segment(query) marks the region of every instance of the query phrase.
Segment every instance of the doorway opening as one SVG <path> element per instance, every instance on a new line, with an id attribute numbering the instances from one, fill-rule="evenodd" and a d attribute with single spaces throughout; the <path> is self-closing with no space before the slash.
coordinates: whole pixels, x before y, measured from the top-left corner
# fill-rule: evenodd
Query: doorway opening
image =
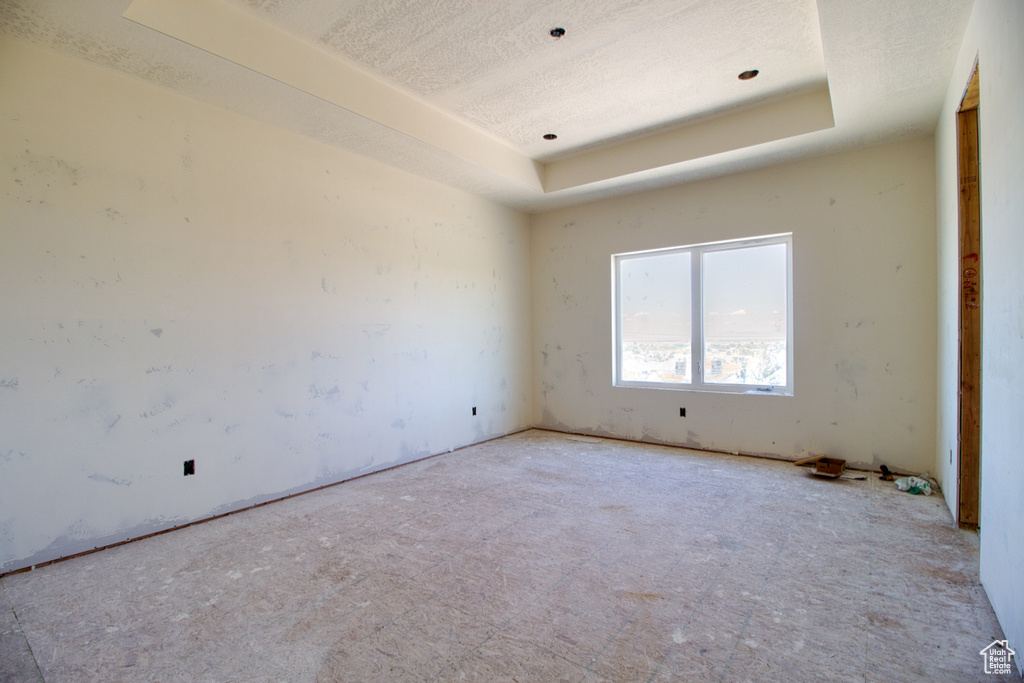
<path id="1" fill-rule="evenodd" d="M 980 175 L 978 111 L 980 101 L 978 67 L 976 63 L 957 114 L 959 200 L 959 275 L 960 279 L 959 326 L 958 456 L 958 521 L 961 526 L 978 529 L 980 504 L 981 418 L 981 304 L 982 290 Z"/>

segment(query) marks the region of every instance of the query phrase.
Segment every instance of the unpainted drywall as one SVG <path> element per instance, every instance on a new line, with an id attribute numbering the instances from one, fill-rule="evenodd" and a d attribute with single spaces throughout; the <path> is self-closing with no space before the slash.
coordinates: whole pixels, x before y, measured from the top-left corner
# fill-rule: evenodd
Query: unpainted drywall
<path id="1" fill-rule="evenodd" d="M 525 428 L 531 420 L 528 218 L 517 212 L 93 66 L 6 38 L 0 44 L 0 248 L 0 571 L 7 571 L 340 480 Z M 183 462 L 194 458 L 196 475 L 183 477 Z"/>
<path id="2" fill-rule="evenodd" d="M 933 467 L 935 439 L 935 202 L 933 141 L 920 138 L 534 216 L 531 235 L 534 319 L 535 420 L 544 427 L 715 450 L 792 458 L 809 454 L 828 454 L 861 466 L 885 465 L 918 473 Z M 794 331 L 795 373 L 793 397 L 612 387 L 611 254 L 776 233 L 793 232 Z"/>
<path id="3" fill-rule="evenodd" d="M 1024 4 L 1016 0 L 979 0 L 975 5 L 951 80 L 936 132 L 939 271 L 938 437 L 935 459 L 950 509 L 956 517 L 957 459 L 958 321 L 959 299 L 957 133 L 955 115 L 977 59 L 980 88 L 979 116 L 982 256 L 981 544 L 980 577 L 1010 646 L 1018 652 L 1017 669 L 1024 672 L 1020 653 L 1024 651 L 1024 502 L 1024 344 L 1024 158 L 1024 94 L 1017 81 L 1024 68 Z"/>

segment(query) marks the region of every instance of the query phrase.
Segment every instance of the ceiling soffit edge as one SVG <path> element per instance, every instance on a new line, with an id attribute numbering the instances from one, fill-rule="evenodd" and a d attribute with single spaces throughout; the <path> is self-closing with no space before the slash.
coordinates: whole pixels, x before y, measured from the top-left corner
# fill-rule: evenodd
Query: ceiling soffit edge
<path id="1" fill-rule="evenodd" d="M 387 128 L 412 137 L 537 190 L 541 190 L 540 165 L 507 145 L 346 63 L 231 5 L 215 0 L 134 0 L 123 15 L 127 19 L 309 94 L 375 122 Z"/>
<path id="2" fill-rule="evenodd" d="M 375 123 L 387 131 L 398 132 L 515 182 L 528 191 L 547 194 L 607 181 L 833 127 L 832 103 L 827 80 L 796 94 L 619 142 L 591 149 L 545 163 L 539 162 L 468 124 L 230 4 L 217 0 L 133 0 L 122 16 L 131 21 L 304 92 Z"/>
<path id="3" fill-rule="evenodd" d="M 673 128 L 621 143 L 550 162 L 545 165 L 545 192 L 554 192 L 708 157 L 744 148 L 784 139 L 835 127 L 830 92 L 826 81 L 812 89 L 780 100 L 776 100 L 695 123 Z"/>

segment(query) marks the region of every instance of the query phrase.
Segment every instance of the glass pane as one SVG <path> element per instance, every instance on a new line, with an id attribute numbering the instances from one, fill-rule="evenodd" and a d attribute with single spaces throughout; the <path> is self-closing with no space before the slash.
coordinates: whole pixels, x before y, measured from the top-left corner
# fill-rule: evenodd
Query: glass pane
<path id="1" fill-rule="evenodd" d="M 704 353 L 705 383 L 787 386 L 787 244 L 767 245 L 705 252 L 703 259 Z"/>
<path id="2" fill-rule="evenodd" d="M 691 253 L 684 252 L 652 256 L 621 259 L 619 266 L 621 333 L 621 380 L 673 383 L 689 383 L 691 379 Z"/>

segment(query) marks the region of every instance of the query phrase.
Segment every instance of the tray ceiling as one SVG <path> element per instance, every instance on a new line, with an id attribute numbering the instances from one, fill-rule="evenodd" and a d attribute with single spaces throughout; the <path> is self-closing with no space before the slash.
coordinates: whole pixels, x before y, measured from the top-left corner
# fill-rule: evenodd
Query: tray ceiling
<path id="1" fill-rule="evenodd" d="M 547 0 L 461 1 L 331 0 L 8 0 L 0 10 L 0 34 L 28 40 L 132 75 L 175 91 L 530 212 L 930 132 L 934 127 L 972 2 L 968 0 Z M 757 68 L 757 78 L 742 81 L 739 72 Z M 566 30 L 560 39 L 549 34 L 556 26 Z"/>

